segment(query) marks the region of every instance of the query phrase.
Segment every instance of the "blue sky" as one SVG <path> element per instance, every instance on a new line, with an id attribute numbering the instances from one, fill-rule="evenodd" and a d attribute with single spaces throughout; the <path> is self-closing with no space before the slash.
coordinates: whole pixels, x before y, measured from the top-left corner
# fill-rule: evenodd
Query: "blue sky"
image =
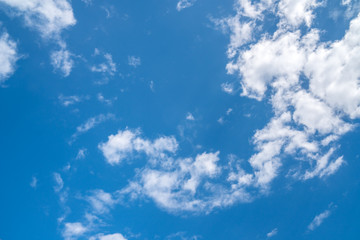
<path id="1" fill-rule="evenodd" d="M 0 0 L 0 145 L 0 239 L 128 240 L 135 239 L 193 240 L 210 239 L 360 239 L 360 229 L 359 128 L 360 108 L 360 2 L 355 0 L 324 1 L 316 0 L 230 0 L 220 1 L 186 0 L 143 1 L 85 0 Z"/>

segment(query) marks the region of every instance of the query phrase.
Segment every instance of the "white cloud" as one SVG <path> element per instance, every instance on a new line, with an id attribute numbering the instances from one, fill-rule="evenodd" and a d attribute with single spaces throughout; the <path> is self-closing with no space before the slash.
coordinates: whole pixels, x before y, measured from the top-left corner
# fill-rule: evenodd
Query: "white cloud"
<path id="1" fill-rule="evenodd" d="M 186 120 L 193 121 L 195 120 L 194 116 L 189 112 L 188 114 L 187 112 L 186 119 Z"/>
<path id="2" fill-rule="evenodd" d="M 114 118 L 114 115 L 109 113 L 110 114 L 103 115 L 105 114 L 101 114 L 97 116 L 89 118 L 87 121 L 76 128 L 76 132 L 72 135 L 70 142 L 71 143 L 76 140 L 76 138 L 80 135 L 85 133 L 91 129 L 95 127 L 103 122 Z"/>
<path id="3" fill-rule="evenodd" d="M 141 65 L 141 59 L 140 57 L 132 56 L 128 56 L 128 65 L 136 68 L 137 67 Z"/>
<path id="4" fill-rule="evenodd" d="M 10 38 L 8 33 L 4 32 L 2 34 L 0 38 L 0 86 L 14 73 L 15 69 L 15 64 L 19 57 L 17 51 L 17 43 L 10 39 Z"/>
<path id="5" fill-rule="evenodd" d="M 27 1 L 19 0 L 0 0 L 0 3 L 5 4 L 7 12 L 13 15 L 23 17 L 27 26 L 40 32 L 41 36 L 45 39 L 51 39 L 57 42 L 61 49 L 51 53 L 51 62 L 55 69 L 56 70 L 60 70 L 65 77 L 69 75 L 73 66 L 72 54 L 66 49 L 66 45 L 61 38 L 61 32 L 66 29 L 76 24 L 76 20 L 74 16 L 71 4 L 68 0 L 25 0 Z"/>
<path id="6" fill-rule="evenodd" d="M 54 37 L 57 38 L 62 30 L 74 25 L 76 22 L 71 4 L 66 0 L 29 0 L 25 1 L 21 0 L 0 0 L 0 2 L 5 4 L 13 10 L 16 15 L 20 15 L 24 17 L 26 25 L 37 30 L 41 33 L 43 37 L 50 38 Z"/>
<path id="7" fill-rule="evenodd" d="M 110 53 L 106 53 L 102 54 L 99 50 L 95 48 L 93 56 L 95 56 L 102 55 L 105 60 L 106 61 L 92 66 L 91 66 L 90 70 L 93 72 L 101 73 L 103 76 L 103 80 L 97 83 L 106 83 L 109 79 L 110 77 L 114 76 L 117 71 L 117 68 L 116 63 L 113 62 L 113 59 L 111 54 Z"/>
<path id="8" fill-rule="evenodd" d="M 164 153 L 167 152 L 171 153 L 177 151 L 178 143 L 174 137 L 160 137 L 152 141 L 145 139 L 141 138 L 139 131 L 123 130 L 125 131 L 120 131 L 115 135 L 110 135 L 107 142 L 103 143 L 100 143 L 98 147 L 102 151 L 104 156 L 109 164 L 113 165 L 121 163 L 125 159 L 131 156 L 135 152 L 142 152 L 151 157 L 160 157 L 164 156 Z"/>
<path id="9" fill-rule="evenodd" d="M 33 175 L 31 182 L 30 181 L 30 185 L 32 188 L 36 188 L 37 187 L 38 179 L 34 176 Z"/>
<path id="10" fill-rule="evenodd" d="M 328 43 L 320 44 L 315 51 L 309 55 L 309 59 L 305 67 L 305 73 L 308 78 L 310 78 L 310 90 L 313 94 L 326 102 L 331 107 L 338 111 L 342 111 L 352 118 L 356 118 L 360 117 L 360 87 L 357 80 L 360 78 L 360 70 L 359 66 L 360 62 L 360 15 L 350 22 L 350 26 L 343 39 L 330 44 Z"/>
<path id="11" fill-rule="evenodd" d="M 144 167 L 137 175 L 135 179 L 125 188 L 118 192 L 121 195 L 128 195 L 132 199 L 143 197 L 152 199 L 159 207 L 171 212 L 187 211 L 194 212 L 210 212 L 213 208 L 230 206 L 237 202 L 248 202 L 251 198 L 250 194 L 246 192 L 243 184 L 233 185 L 230 188 L 221 184 L 211 183 L 221 175 L 222 169 L 218 164 L 219 158 L 219 152 L 211 153 L 204 153 L 196 155 L 195 159 L 191 158 L 183 158 L 175 159 L 169 158 L 158 161 L 154 166 L 150 164 Z"/>
<path id="12" fill-rule="evenodd" d="M 103 191 L 104 190 L 94 190 L 91 195 L 86 197 L 86 199 L 90 204 L 94 213 L 99 214 L 108 213 L 111 208 L 115 205 L 117 201 L 113 198 L 111 194 Z"/>
<path id="13" fill-rule="evenodd" d="M 54 186 L 54 190 L 55 192 L 59 192 L 63 189 L 64 183 L 62 178 L 60 174 L 58 173 L 54 173 L 53 175 L 56 185 Z"/>
<path id="14" fill-rule="evenodd" d="M 230 94 L 234 93 L 235 89 L 234 91 L 234 85 L 230 83 L 225 83 L 221 84 L 221 87 L 224 92 Z"/>
<path id="15" fill-rule="evenodd" d="M 274 236 L 278 233 L 278 229 L 276 228 L 274 229 L 268 233 L 267 234 L 266 236 L 269 238 Z"/>
<path id="16" fill-rule="evenodd" d="M 322 1 L 314 0 L 281 0 L 278 4 L 278 15 L 282 18 L 279 24 L 289 25 L 295 27 L 299 27 L 303 23 L 305 23 L 307 27 L 310 27 L 312 22 L 314 18 L 313 10 L 317 7 L 322 6 Z"/>
<path id="17" fill-rule="evenodd" d="M 87 149 L 86 148 L 82 148 L 81 150 L 80 148 L 77 154 L 75 159 L 77 159 L 75 160 L 84 159 L 86 156 Z"/>
<path id="18" fill-rule="evenodd" d="M 65 240 L 72 240 L 82 236 L 83 235 L 88 231 L 87 227 L 85 226 L 80 222 L 72 222 L 74 223 L 67 222 L 69 223 L 65 223 L 65 227 L 62 233 L 63 236 Z"/>
<path id="19" fill-rule="evenodd" d="M 325 211 L 314 217 L 313 221 L 308 225 L 308 229 L 312 231 L 314 230 L 322 224 L 324 220 L 330 216 L 331 212 L 330 210 L 325 210 Z"/>
<path id="20" fill-rule="evenodd" d="M 65 96 L 61 94 L 61 96 L 60 94 L 58 98 L 60 103 L 60 104 L 66 107 L 74 104 L 83 101 L 84 97 L 75 95 L 69 96 Z"/>
<path id="21" fill-rule="evenodd" d="M 118 233 L 113 233 L 115 234 L 109 234 L 105 235 L 103 234 L 99 234 L 96 236 L 90 237 L 90 239 L 88 240 L 127 240 L 122 234 Z"/>
<path id="22" fill-rule="evenodd" d="M 338 170 L 340 166 L 344 164 L 344 161 L 342 157 L 337 158 L 335 161 L 329 162 L 329 157 L 333 154 L 334 150 L 335 149 L 331 148 L 328 153 L 327 153 L 323 156 L 317 159 L 315 168 L 311 171 L 307 170 L 304 175 L 303 177 L 306 181 L 306 179 L 310 179 L 316 176 L 324 177 L 332 174 Z"/>
<path id="23" fill-rule="evenodd" d="M 53 66 L 55 70 L 59 70 L 63 75 L 65 77 L 69 76 L 73 67 L 74 61 L 71 59 L 72 55 L 66 48 L 62 48 L 61 50 L 55 51 L 52 52 L 50 58 L 51 56 L 51 63 Z"/>
<path id="24" fill-rule="evenodd" d="M 168 240 L 176 239 L 187 240 L 197 240 L 202 238 L 201 236 L 193 235 L 195 236 L 190 236 L 185 233 L 187 232 L 176 232 L 178 233 L 174 233 L 167 236 L 166 237 L 165 239 Z"/>
<path id="25" fill-rule="evenodd" d="M 117 100 L 117 97 L 113 98 L 112 100 L 110 99 L 105 98 L 102 93 L 98 93 L 97 96 L 98 101 L 104 103 L 108 105 L 110 105 L 114 102 L 113 101 Z"/>
<path id="26" fill-rule="evenodd" d="M 179 0 L 176 7 L 177 10 L 180 11 L 186 8 L 193 6 L 195 4 L 196 0 Z"/>
<path id="27" fill-rule="evenodd" d="M 330 143 L 335 144 L 340 137 L 355 128 L 348 117 L 355 119 L 360 117 L 360 89 L 358 82 L 360 71 L 358 67 L 360 63 L 360 15 L 351 21 L 349 29 L 343 38 L 334 42 L 320 43 L 320 30 L 311 28 L 311 22 L 315 16 L 313 10 L 317 7 L 322 6 L 323 2 L 312 0 L 295 1 L 291 0 L 271 1 L 260 1 L 254 4 L 246 0 L 238 0 L 236 9 L 237 13 L 234 17 L 228 17 L 216 22 L 224 29 L 247 24 L 256 28 L 261 28 L 265 17 L 262 12 L 273 9 L 267 13 L 280 16 L 278 28 L 273 34 L 265 33 L 261 34 L 256 42 L 251 37 L 244 39 L 234 30 L 230 31 L 230 41 L 227 52 L 229 59 L 227 69 L 229 74 L 239 73 L 240 83 L 242 87 L 242 96 L 262 100 L 269 95 L 274 116 L 264 129 L 257 131 L 253 139 L 257 152 L 248 160 L 255 171 L 255 182 L 260 186 L 267 188 L 269 184 L 279 173 L 283 156 L 290 155 L 296 155 L 298 159 L 307 161 L 309 168 L 302 173 L 295 174 L 301 179 L 309 179 L 315 177 L 324 177 L 335 173 L 345 162 L 342 157 L 335 157 L 334 149 L 330 147 Z M 222 88 L 225 92 L 233 93 L 233 87 L 223 83 Z M 298 29 L 304 22 L 309 28 L 303 32 Z M 236 23 L 231 26 L 229 18 Z M 224 122 L 223 116 L 218 122 Z M 305 87 L 308 82 L 309 88 Z M 316 166 L 312 167 L 313 162 Z"/>

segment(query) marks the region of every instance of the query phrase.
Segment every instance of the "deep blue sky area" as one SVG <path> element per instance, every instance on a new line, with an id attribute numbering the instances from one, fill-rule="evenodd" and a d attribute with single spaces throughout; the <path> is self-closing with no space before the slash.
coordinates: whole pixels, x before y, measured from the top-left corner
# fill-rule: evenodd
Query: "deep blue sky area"
<path id="1" fill-rule="evenodd" d="M 360 240 L 360 147 L 359 119 L 360 115 L 360 3 L 356 0 L 343 1 L 291 0 L 266 1 L 236 0 L 214 1 L 192 0 L 133 1 L 127 0 L 0 0 L 0 240 L 62 240 L 92 240 L 171 239 L 188 240 L 341 239 Z"/>

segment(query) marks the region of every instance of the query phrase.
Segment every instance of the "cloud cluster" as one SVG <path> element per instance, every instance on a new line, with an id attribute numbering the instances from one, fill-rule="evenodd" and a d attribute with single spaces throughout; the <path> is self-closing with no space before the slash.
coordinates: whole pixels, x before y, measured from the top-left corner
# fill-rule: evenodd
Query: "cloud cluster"
<path id="1" fill-rule="evenodd" d="M 214 20 L 215 24 L 230 35 L 230 40 L 227 53 L 229 61 L 226 67 L 229 74 L 238 74 L 242 91 L 241 95 L 261 101 L 269 98 L 274 115 L 265 128 L 257 131 L 253 138 L 253 142 L 258 152 L 250 158 L 249 162 L 255 171 L 257 184 L 265 187 L 278 175 L 284 154 L 308 161 L 305 172 L 302 168 L 292 169 L 293 175 L 303 180 L 315 177 L 322 177 L 330 175 L 337 171 L 344 162 L 342 157 L 334 157 L 336 139 L 355 128 L 352 119 L 359 118 L 360 96 L 360 88 L 358 79 L 360 78 L 360 16 L 355 17 L 350 23 L 349 28 L 342 39 L 334 42 L 320 42 L 321 30 L 312 27 L 312 22 L 316 15 L 313 10 L 324 5 L 324 1 L 308 0 L 295 1 L 291 0 L 283 0 L 277 1 L 263 0 L 256 3 L 246 0 L 238 0 L 236 4 L 236 15 L 222 19 Z M 265 32 L 259 33 L 257 29 L 262 29 L 262 24 L 268 15 L 274 15 L 278 20 L 277 29 L 272 33 Z M 222 86 L 225 92 L 232 92 L 227 83 Z M 306 29 L 301 31 L 302 26 Z"/>
<path id="2" fill-rule="evenodd" d="M 173 136 L 164 136 L 151 140 L 144 138 L 139 130 L 126 129 L 109 136 L 107 141 L 97 145 L 108 163 L 114 165 L 142 156 L 148 161 L 136 174 L 126 187 L 107 197 L 117 202 L 126 199 L 148 198 L 153 200 L 159 207 L 171 212 L 187 211 L 192 212 L 208 212 L 217 207 L 225 207 L 240 202 L 247 202 L 268 191 L 272 181 L 282 172 L 283 158 L 288 156 L 299 161 L 284 173 L 300 180 L 306 180 L 317 177 L 322 178 L 335 173 L 345 162 L 342 157 L 336 156 L 337 140 L 355 127 L 352 120 L 359 117 L 360 96 L 358 82 L 360 75 L 359 65 L 360 57 L 360 16 L 353 19 L 343 38 L 334 42 L 320 42 L 321 30 L 310 27 L 315 16 L 314 9 L 323 5 L 319 2 L 312 0 L 295 1 L 285 0 L 278 1 L 264 0 L 255 3 L 245 0 L 238 0 L 235 6 L 236 12 L 235 16 L 213 21 L 223 30 L 231 35 L 227 53 L 229 60 L 227 67 L 229 74 L 238 74 L 243 96 L 262 101 L 266 99 L 272 107 L 274 115 L 263 129 L 257 130 L 252 141 L 257 151 L 247 160 L 251 170 L 246 171 L 232 154 L 227 161 L 221 160 L 219 151 L 198 153 L 194 156 L 185 157 L 178 155 L 179 144 Z M 274 33 L 263 33 L 256 37 L 257 31 L 268 14 L 273 14 L 278 20 Z M 233 84 L 227 83 L 222 86 L 224 91 L 232 93 L 234 88 Z M 102 211 L 107 211 L 112 206 L 96 201 Z"/>
<path id="3" fill-rule="evenodd" d="M 55 40 L 59 46 L 59 50 L 53 51 L 50 56 L 52 64 L 55 70 L 59 70 L 66 78 L 70 73 L 74 63 L 72 59 L 71 60 L 72 54 L 67 50 L 66 43 L 61 38 L 61 32 L 66 29 L 76 24 L 76 20 L 74 16 L 71 4 L 68 0 L 29 0 L 25 1 L 21 0 L 0 0 L 0 4 L 5 7 L 4 9 L 11 15 L 20 16 L 24 19 L 25 25 L 39 32 L 44 39 L 50 40 Z"/>
<path id="4" fill-rule="evenodd" d="M 131 130 L 127 129 L 123 131 L 120 130 L 116 135 L 110 135 L 107 142 L 99 144 L 99 148 L 102 152 L 107 162 L 113 165 L 118 164 L 128 158 L 133 158 L 135 153 L 141 153 L 147 158 L 147 163 L 130 182 L 128 186 L 116 192 L 116 196 L 120 199 L 128 198 L 135 199 L 144 197 L 152 199 L 160 207 L 168 211 L 175 212 L 181 211 L 200 212 L 208 212 L 217 207 L 225 207 L 239 201 L 246 202 L 250 200 L 252 196 L 244 189 L 252 184 L 252 175 L 245 173 L 238 165 L 236 169 L 227 169 L 226 173 L 223 173 L 223 166 L 219 165 L 219 152 L 214 152 L 197 154 L 194 158 L 190 157 L 176 157 L 177 154 L 178 144 L 174 137 L 160 137 L 152 141 L 141 137 L 139 130 Z M 227 185 L 218 184 L 217 181 L 225 175 L 227 179 Z"/>

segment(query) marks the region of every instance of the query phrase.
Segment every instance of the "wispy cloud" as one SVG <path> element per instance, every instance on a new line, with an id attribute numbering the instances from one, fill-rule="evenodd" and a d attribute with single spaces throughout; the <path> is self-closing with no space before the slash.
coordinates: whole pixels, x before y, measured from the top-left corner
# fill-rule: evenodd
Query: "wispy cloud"
<path id="1" fill-rule="evenodd" d="M 66 47 L 64 47 L 57 51 L 53 51 L 51 54 L 51 63 L 53 66 L 55 70 L 59 70 L 62 74 L 65 77 L 69 76 L 73 67 L 74 63 L 73 59 L 72 58 L 72 53 L 67 50 Z"/>
<path id="2" fill-rule="evenodd" d="M 137 67 L 141 65 L 141 59 L 140 57 L 132 56 L 128 56 L 128 65 L 136 68 Z"/>
<path id="3" fill-rule="evenodd" d="M 331 212 L 330 210 L 325 210 L 325 211 L 314 217 L 313 221 L 308 225 L 308 229 L 311 231 L 315 230 L 318 227 L 322 224 L 324 220 L 330 216 Z"/>
<path id="4" fill-rule="evenodd" d="M 91 129 L 95 127 L 103 122 L 108 120 L 110 119 L 114 119 L 115 117 L 115 115 L 110 113 L 105 115 L 103 114 L 97 115 L 99 116 L 92 117 L 85 121 L 86 122 L 80 125 L 76 128 L 76 132 L 71 136 L 71 140 L 69 142 L 70 144 L 74 142 L 77 138 L 79 136 L 85 133 Z"/>
<path id="5" fill-rule="evenodd" d="M 34 176 L 33 175 L 31 182 L 30 181 L 30 186 L 35 189 L 36 188 L 38 183 L 38 179 Z"/>
<path id="6" fill-rule="evenodd" d="M 194 5 L 197 0 L 181 0 L 179 1 L 178 2 L 176 8 L 179 11 L 184 10 L 182 9 L 188 8 Z"/>
<path id="7" fill-rule="evenodd" d="M 273 237 L 273 236 L 277 235 L 278 231 L 277 227 L 276 229 L 275 227 L 273 230 L 266 234 L 268 235 L 265 235 L 269 238 Z"/>
<path id="8" fill-rule="evenodd" d="M 88 97 L 90 96 L 79 96 L 77 95 L 65 96 L 62 94 L 61 93 L 58 97 L 60 104 L 66 107 L 67 107 L 76 103 L 82 102 L 83 101 L 90 98 Z"/>

